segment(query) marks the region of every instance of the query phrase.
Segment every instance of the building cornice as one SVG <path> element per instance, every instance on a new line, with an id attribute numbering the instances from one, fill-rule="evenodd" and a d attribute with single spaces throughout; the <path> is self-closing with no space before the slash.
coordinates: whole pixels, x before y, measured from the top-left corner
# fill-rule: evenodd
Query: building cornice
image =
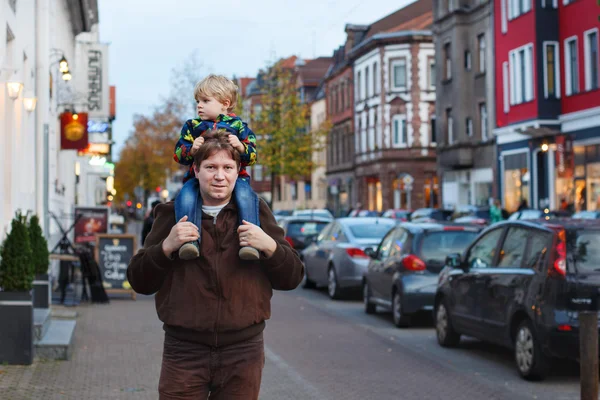
<path id="1" fill-rule="evenodd" d="M 352 49 L 348 55 L 349 62 L 352 62 L 373 49 L 382 45 L 427 41 L 433 41 L 433 35 L 431 30 L 408 30 L 404 31 L 387 33 L 379 33 L 372 36 L 365 41 L 360 43 Z"/>
<path id="2" fill-rule="evenodd" d="M 99 22 L 99 16 L 97 0 L 67 0 L 67 4 L 71 20 L 73 34 L 76 36 L 83 32 L 90 32 L 93 26 Z"/>

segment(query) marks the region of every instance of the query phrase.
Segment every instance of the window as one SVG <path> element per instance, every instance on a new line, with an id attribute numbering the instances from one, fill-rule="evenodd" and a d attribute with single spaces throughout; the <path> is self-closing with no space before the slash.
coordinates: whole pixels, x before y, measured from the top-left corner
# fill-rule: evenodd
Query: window
<path id="1" fill-rule="evenodd" d="M 305 182 L 305 199 L 307 200 L 311 200 L 312 198 L 312 184 L 309 180 L 308 182 Z"/>
<path id="2" fill-rule="evenodd" d="M 373 67 L 373 91 L 374 95 L 379 94 L 379 90 L 377 78 L 378 76 L 377 62 L 374 62 Z"/>
<path id="3" fill-rule="evenodd" d="M 502 227 L 489 232 L 480 238 L 470 249 L 467 258 L 467 263 L 470 268 L 486 268 L 492 265 L 496 252 L 496 248 L 499 240 L 502 234 Z"/>
<path id="4" fill-rule="evenodd" d="M 479 106 L 480 119 L 481 139 L 483 141 L 487 141 L 488 139 L 488 117 L 486 105 L 485 103 L 481 103 Z"/>
<path id="5" fill-rule="evenodd" d="M 467 137 L 471 137 L 473 134 L 473 126 L 472 119 L 468 117 L 467 117 L 465 121 L 466 133 Z"/>
<path id="6" fill-rule="evenodd" d="M 450 145 L 454 143 L 453 126 L 453 120 L 452 116 L 451 109 L 447 109 L 446 111 L 447 131 L 447 143 Z"/>
<path id="7" fill-rule="evenodd" d="M 464 64 L 465 70 L 470 71 L 472 67 L 471 52 L 468 50 L 467 49 L 464 53 Z"/>
<path id="8" fill-rule="evenodd" d="M 361 93 L 361 73 L 359 70 L 357 74 L 356 85 L 356 90 L 357 102 L 361 100 L 362 100 Z"/>
<path id="9" fill-rule="evenodd" d="M 370 87 L 369 76 L 369 69 L 368 65 L 365 69 L 365 97 L 368 98 L 369 98 L 370 94 L 369 85 Z"/>
<path id="10" fill-rule="evenodd" d="M 450 43 L 446 43 L 444 47 L 444 58 L 445 62 L 444 69 L 444 80 L 448 80 L 452 78 L 452 72 L 451 51 L 451 47 Z"/>
<path id="11" fill-rule="evenodd" d="M 544 92 L 545 98 L 560 98 L 560 79 L 559 64 L 558 43 L 544 43 Z"/>
<path id="12" fill-rule="evenodd" d="M 585 42 L 584 46 L 585 56 L 585 87 L 587 91 L 598 89 L 598 64 L 600 61 L 598 57 L 598 27 L 592 30 L 584 33 Z"/>
<path id="13" fill-rule="evenodd" d="M 448 4 L 448 12 L 453 12 L 456 8 L 456 0 L 447 0 Z"/>
<path id="14" fill-rule="evenodd" d="M 430 126 L 431 124 L 431 144 L 436 146 L 437 142 L 436 121 L 436 118 L 432 116 Z"/>
<path id="15" fill-rule="evenodd" d="M 504 61 L 503 66 L 503 97 L 504 109 L 504 113 L 508 113 L 508 112 L 510 108 L 509 103 L 510 105 L 509 98 L 509 63 Z"/>
<path id="16" fill-rule="evenodd" d="M 404 147 L 408 145 L 408 126 L 407 121 L 405 115 L 398 115 L 394 116 L 393 123 L 393 146 L 398 147 Z"/>
<path id="17" fill-rule="evenodd" d="M 377 252 L 377 257 L 379 260 L 383 260 L 387 258 L 390 254 L 392 247 L 393 240 L 396 234 L 395 230 L 393 230 L 387 234 L 382 241 Z"/>
<path id="18" fill-rule="evenodd" d="M 485 34 L 480 34 L 478 37 L 478 71 L 483 74 L 486 70 L 486 51 Z"/>
<path id="19" fill-rule="evenodd" d="M 503 34 L 507 33 L 507 1 L 509 0 L 500 0 L 501 6 L 501 31 Z"/>
<path id="20" fill-rule="evenodd" d="M 441 232 L 433 232 L 426 234 L 422 241 L 420 255 L 421 259 L 425 260 L 427 263 L 432 262 L 436 262 L 443 265 L 448 254 L 457 253 L 462 253 L 477 236 L 477 232 L 467 231 L 443 231 Z"/>
<path id="21" fill-rule="evenodd" d="M 577 38 L 576 37 L 565 40 L 565 70 L 566 94 L 567 96 L 579 93 L 578 61 L 577 42 Z"/>
<path id="22" fill-rule="evenodd" d="M 533 45 L 527 45 L 510 52 L 509 60 L 510 66 L 510 93 L 511 105 L 519 104 L 533 100 L 533 53 L 532 55 Z"/>
<path id="23" fill-rule="evenodd" d="M 526 13 L 531 10 L 531 0 L 508 0 L 509 19 L 514 19 Z"/>
<path id="24" fill-rule="evenodd" d="M 407 87 L 407 75 L 406 60 L 402 59 L 394 62 L 393 65 L 393 83 L 394 89 L 401 89 L 405 90 Z"/>
<path id="25" fill-rule="evenodd" d="M 529 230 L 521 228 L 510 228 L 502 246 L 499 257 L 498 264 L 499 267 L 505 267 L 520 268 L 523 262 L 524 255 L 529 234 L 531 233 Z"/>
<path id="26" fill-rule="evenodd" d="M 432 57 L 429 61 L 429 87 L 431 90 L 435 90 L 436 84 L 436 76 L 435 61 Z"/>
<path id="27" fill-rule="evenodd" d="M 540 270 L 543 268 L 544 262 L 548 254 L 549 245 L 552 238 L 552 234 L 546 232 L 536 231 L 531 235 L 529 235 L 529 248 L 528 253 L 525 258 L 525 268 Z"/>

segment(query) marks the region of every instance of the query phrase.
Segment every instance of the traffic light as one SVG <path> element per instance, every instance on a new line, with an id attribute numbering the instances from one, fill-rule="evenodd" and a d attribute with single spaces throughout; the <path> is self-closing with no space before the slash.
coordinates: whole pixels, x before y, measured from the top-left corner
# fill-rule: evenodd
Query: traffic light
<path id="1" fill-rule="evenodd" d="M 130 200 L 129 199 L 126 203 L 127 207 L 131 207 L 132 205 L 132 201 Z"/>

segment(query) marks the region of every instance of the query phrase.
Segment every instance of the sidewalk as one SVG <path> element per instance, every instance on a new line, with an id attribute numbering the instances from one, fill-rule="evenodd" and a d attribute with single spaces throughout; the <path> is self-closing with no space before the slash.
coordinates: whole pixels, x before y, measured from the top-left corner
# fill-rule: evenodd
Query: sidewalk
<path id="1" fill-rule="evenodd" d="M 75 310 L 79 313 L 72 359 L 68 361 L 36 361 L 30 366 L 10 366 L 0 365 L 0 399 L 5 400 L 39 400 L 72 399 L 83 400 L 130 399 L 143 400 L 158 399 L 157 388 L 162 352 L 163 333 L 162 326 L 156 315 L 153 297 L 139 296 L 137 301 L 114 299 L 107 305 L 83 305 L 66 310 Z M 260 399 L 308 399 L 296 379 L 281 368 L 281 363 L 273 362 L 272 357 L 267 357 Z"/>

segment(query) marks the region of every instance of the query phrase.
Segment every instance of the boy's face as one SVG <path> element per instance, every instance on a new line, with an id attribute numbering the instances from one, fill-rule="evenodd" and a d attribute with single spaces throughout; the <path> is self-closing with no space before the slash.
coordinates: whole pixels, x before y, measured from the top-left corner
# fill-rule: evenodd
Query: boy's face
<path id="1" fill-rule="evenodd" d="M 197 112 L 199 117 L 204 120 L 216 120 L 220 114 L 227 114 L 227 110 L 229 106 L 229 100 L 224 104 L 218 101 L 216 98 L 208 96 L 201 96 L 197 101 Z"/>

